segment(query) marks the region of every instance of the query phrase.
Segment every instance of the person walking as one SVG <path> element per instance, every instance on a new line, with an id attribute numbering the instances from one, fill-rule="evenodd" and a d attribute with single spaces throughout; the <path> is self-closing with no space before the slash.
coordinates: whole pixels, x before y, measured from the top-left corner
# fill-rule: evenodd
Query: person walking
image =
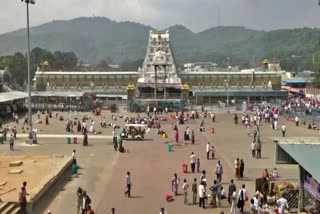
<path id="1" fill-rule="evenodd" d="M 284 214 L 285 212 L 286 207 L 287 209 L 289 208 L 288 204 L 287 199 L 284 198 L 283 193 L 281 197 L 281 198 L 277 200 L 278 210 L 279 214 Z"/>
<path id="2" fill-rule="evenodd" d="M 240 210 L 240 213 L 244 213 L 243 207 L 244 209 L 245 202 L 247 199 L 246 191 L 245 189 L 245 185 L 243 184 L 241 189 L 239 190 L 238 197 L 238 201 L 237 206 Z"/>
<path id="3" fill-rule="evenodd" d="M 252 141 L 251 146 L 252 157 L 255 158 L 256 154 L 255 153 L 256 147 L 255 149 L 256 145 L 255 141 Z"/>
<path id="4" fill-rule="evenodd" d="M 285 137 L 286 131 L 286 125 L 284 123 L 281 128 L 282 130 L 282 136 Z"/>
<path id="5" fill-rule="evenodd" d="M 197 171 L 199 174 L 200 170 L 200 160 L 201 159 L 197 158 L 197 163 L 196 161 L 197 167 Z"/>
<path id="6" fill-rule="evenodd" d="M 221 163 L 219 159 L 216 166 L 215 174 L 216 172 L 216 178 L 219 183 L 221 183 L 223 171 L 223 168 Z"/>
<path id="7" fill-rule="evenodd" d="M 193 153 L 195 152 L 192 152 L 190 158 L 190 160 L 191 170 L 193 174 L 195 171 L 195 167 L 197 160 L 197 158 L 195 154 Z"/>
<path id="8" fill-rule="evenodd" d="M 243 174 L 245 165 L 243 159 L 241 159 L 240 162 L 240 171 L 239 180 L 243 180 Z"/>
<path id="9" fill-rule="evenodd" d="M 230 200 L 231 206 L 229 214 L 236 214 L 237 212 L 236 213 L 237 201 L 236 203 L 237 199 L 237 195 L 236 191 L 234 191 L 231 193 Z"/>
<path id="10" fill-rule="evenodd" d="M 206 146 L 207 160 L 209 160 L 210 152 L 210 142 L 207 142 Z"/>
<path id="11" fill-rule="evenodd" d="M 11 135 L 9 140 L 10 150 L 13 151 L 14 151 L 14 142 L 15 140 L 12 134 Z"/>
<path id="12" fill-rule="evenodd" d="M 232 199 L 231 198 L 233 194 L 233 192 L 237 191 L 236 190 L 236 187 L 234 183 L 233 179 L 231 179 L 228 189 L 228 201 L 231 205 L 232 201 Z"/>
<path id="13" fill-rule="evenodd" d="M 197 180 L 198 179 L 194 178 L 194 182 L 192 184 L 192 192 L 193 204 L 195 205 L 196 204 L 197 194 Z"/>
<path id="14" fill-rule="evenodd" d="M 175 173 L 173 178 L 172 179 L 171 183 L 172 189 L 172 191 L 176 194 L 174 195 L 178 195 L 178 192 L 179 180 L 176 173 Z"/>
<path id="15" fill-rule="evenodd" d="M 28 194 L 26 189 L 27 183 L 28 182 L 24 181 L 20 191 L 19 194 L 19 200 L 20 208 L 21 212 L 19 213 L 23 214 L 27 214 L 27 210 L 26 212 L 27 206 L 27 200 L 26 198 Z"/>
<path id="16" fill-rule="evenodd" d="M 126 177 L 126 186 L 127 190 L 125 191 L 125 195 L 128 196 L 129 199 L 131 196 L 131 189 L 132 185 L 130 173 L 131 174 L 128 170 Z"/>
<path id="17" fill-rule="evenodd" d="M 201 207 L 205 209 L 205 200 L 206 192 L 205 187 L 203 182 L 202 180 L 198 188 L 199 200 L 199 207 Z"/>
<path id="18" fill-rule="evenodd" d="M 116 208 L 111 208 L 111 214 L 116 214 L 115 209 Z"/>
<path id="19" fill-rule="evenodd" d="M 184 195 L 184 204 L 188 205 L 188 194 L 189 184 L 188 184 L 186 179 L 184 179 L 184 184 L 183 182 L 182 188 Z"/>

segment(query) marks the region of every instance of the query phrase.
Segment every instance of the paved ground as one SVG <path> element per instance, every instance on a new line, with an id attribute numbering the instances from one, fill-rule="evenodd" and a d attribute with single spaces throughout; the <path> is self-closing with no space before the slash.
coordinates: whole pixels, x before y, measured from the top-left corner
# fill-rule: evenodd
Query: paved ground
<path id="1" fill-rule="evenodd" d="M 30 154 L 45 155 L 53 153 L 71 155 L 72 149 L 77 149 L 78 161 L 82 168 L 79 177 L 72 180 L 58 193 L 53 201 L 47 206 L 55 213 L 75 213 L 76 199 L 76 187 L 81 186 L 85 188 L 93 200 L 92 207 L 99 213 L 108 213 L 111 207 L 115 207 L 118 213 L 155 213 L 159 212 L 160 207 L 164 207 L 170 213 L 217 213 L 221 210 L 229 211 L 228 203 L 224 200 L 221 208 L 203 210 L 195 206 L 184 206 L 183 201 L 183 196 L 178 196 L 173 202 L 169 203 L 164 200 L 165 193 L 171 193 L 171 180 L 175 171 L 182 182 L 185 177 L 190 183 L 195 176 L 198 180 L 201 174 L 182 174 L 181 164 L 189 162 L 189 156 L 192 151 L 201 159 L 201 169 L 206 169 L 208 174 L 208 182 L 211 183 L 214 178 L 214 171 L 217 160 L 205 160 L 205 146 L 208 140 L 215 145 L 217 152 L 217 159 L 221 160 L 224 167 L 223 184 L 226 189 L 229 181 L 233 177 L 235 157 L 243 158 L 245 162 L 245 181 L 236 181 L 237 187 L 244 183 L 251 194 L 254 189 L 254 179 L 260 176 L 264 168 L 270 169 L 276 166 L 281 177 L 296 178 L 298 173 L 297 166 L 289 165 L 274 165 L 274 148 L 273 137 L 281 137 L 281 132 L 272 130 L 268 124 L 262 123 L 261 129 L 262 149 L 262 159 L 258 160 L 252 158 L 250 148 L 251 138 L 247 136 L 245 128 L 240 125 L 234 126 L 231 114 L 218 113 L 216 124 L 206 120 L 206 128 L 216 128 L 216 133 L 212 134 L 208 131 L 199 133 L 196 130 L 196 145 L 189 145 L 175 146 L 173 152 L 169 153 L 166 149 L 166 143 L 173 140 L 173 133 L 169 127 L 169 123 L 177 123 L 173 121 L 162 122 L 162 127 L 169 135 L 169 139 L 164 139 L 155 134 L 155 130 L 150 134 L 146 136 L 146 140 L 142 142 L 132 141 L 125 142 L 125 147 L 129 148 L 129 153 L 120 154 L 113 151 L 110 139 L 89 139 L 90 147 L 83 147 L 79 144 L 75 145 L 67 145 L 65 140 L 59 138 L 53 139 L 45 138 L 41 140 L 39 146 L 32 147 L 23 147 L 23 143 L 17 147 L 22 149 L 14 153 L 21 155 Z M 49 127 L 39 123 L 39 129 L 43 130 L 41 134 L 65 134 L 63 122 L 51 119 Z M 318 132 L 308 130 L 301 127 L 294 127 L 293 122 L 283 121 L 287 124 L 288 136 L 317 136 Z M 125 182 L 125 175 L 127 171 L 131 171 L 133 184 L 132 193 L 133 197 L 129 199 L 124 196 Z M 181 137 L 184 130 L 188 125 L 191 130 L 199 126 L 199 121 L 189 121 L 184 125 L 179 126 Z M 0 146 L 1 155 L 11 155 L 6 150 L 8 145 Z M 111 129 L 102 130 L 104 135 L 110 135 Z M 95 124 L 98 124 L 100 118 L 98 117 Z M 105 114 L 109 119 L 111 114 Z M 123 120 L 117 122 L 120 126 Z"/>

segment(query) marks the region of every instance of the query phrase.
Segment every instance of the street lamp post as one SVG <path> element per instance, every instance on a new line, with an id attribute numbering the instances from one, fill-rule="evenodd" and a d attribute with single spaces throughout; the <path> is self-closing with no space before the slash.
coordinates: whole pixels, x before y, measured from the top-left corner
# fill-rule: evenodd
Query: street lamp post
<path id="1" fill-rule="evenodd" d="M 27 42 L 28 50 L 27 59 L 28 83 L 28 120 L 29 130 L 29 134 L 28 138 L 31 139 L 32 139 L 33 130 L 32 125 L 32 118 L 31 99 L 31 83 L 30 64 L 30 37 L 29 18 L 29 4 L 35 4 L 35 0 L 21 0 L 21 2 L 25 2 L 26 4 L 27 22 Z"/>
<path id="2" fill-rule="evenodd" d="M 230 57 L 225 58 L 227 59 L 227 66 L 228 64 L 227 73 L 227 80 L 226 84 L 227 94 L 227 113 L 231 112 L 230 111 L 229 106 L 229 73 L 230 61 Z"/>

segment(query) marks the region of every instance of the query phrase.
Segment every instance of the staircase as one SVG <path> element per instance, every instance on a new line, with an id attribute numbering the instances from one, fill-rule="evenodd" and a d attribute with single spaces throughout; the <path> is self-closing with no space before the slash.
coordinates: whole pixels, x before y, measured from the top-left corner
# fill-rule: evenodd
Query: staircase
<path id="1" fill-rule="evenodd" d="M 0 213 L 3 214 L 19 214 L 20 212 L 20 207 L 18 203 L 12 202 L 2 202 L 4 203 L 0 203 Z"/>

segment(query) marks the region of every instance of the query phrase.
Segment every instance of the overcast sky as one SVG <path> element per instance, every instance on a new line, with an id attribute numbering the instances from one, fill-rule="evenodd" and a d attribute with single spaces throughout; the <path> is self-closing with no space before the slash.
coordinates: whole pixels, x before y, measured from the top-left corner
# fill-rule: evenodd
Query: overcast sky
<path id="1" fill-rule="evenodd" d="M 187 27 L 194 32 L 198 32 L 217 25 L 230 26 L 230 25 L 243 26 L 253 29 L 272 29 L 302 27 L 306 26 L 311 27 L 320 27 L 320 7 L 317 0 L 36 0 L 36 5 L 30 5 L 30 18 L 31 26 L 35 26 L 41 24 L 54 20 L 66 20 L 78 17 L 104 16 L 117 21 L 133 21 L 148 25 L 157 28 L 165 28 L 177 24 L 181 24 Z M 1 0 L 0 11 L 0 33 L 7 32 L 26 27 L 26 17 L 25 4 L 18 0 Z"/>

